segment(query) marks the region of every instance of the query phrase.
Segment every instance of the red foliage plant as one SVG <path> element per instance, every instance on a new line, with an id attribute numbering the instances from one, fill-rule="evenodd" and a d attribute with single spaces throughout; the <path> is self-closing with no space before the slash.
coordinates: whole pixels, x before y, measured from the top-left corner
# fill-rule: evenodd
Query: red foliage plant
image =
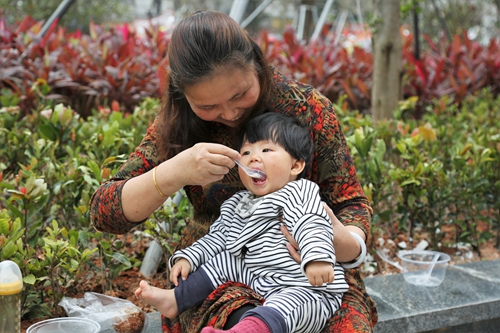
<path id="1" fill-rule="evenodd" d="M 170 36 L 153 25 L 147 29 L 144 37 L 140 37 L 127 25 L 112 28 L 105 32 L 100 26 L 90 23 L 90 35 L 83 35 L 79 32 L 67 33 L 64 28 L 52 27 L 42 39 L 38 35 L 42 25 L 27 16 L 16 29 L 9 28 L 0 16 L 0 65 L 3 69 L 0 73 L 0 88 L 10 89 L 22 97 L 21 108 L 25 114 L 35 109 L 39 98 L 31 88 L 38 79 L 44 79 L 51 90 L 43 99 L 53 99 L 70 105 L 79 113 L 84 116 L 90 115 L 92 110 L 103 104 L 110 105 L 113 100 L 123 107 L 123 111 L 133 111 L 134 107 L 145 97 L 159 97 L 159 67 L 164 65 Z"/>
<path id="2" fill-rule="evenodd" d="M 8 26 L 0 14 L 0 89 L 9 89 L 21 98 L 20 108 L 25 114 L 36 108 L 41 99 L 66 103 L 83 116 L 91 115 L 91 110 L 103 105 L 111 106 L 112 100 L 122 111 L 131 112 L 143 97 L 160 97 L 166 86 L 168 61 L 166 57 L 170 36 L 156 26 L 149 26 L 144 36 L 139 36 L 130 25 L 116 26 L 107 31 L 91 22 L 89 35 L 84 35 L 79 32 L 69 33 L 54 24 L 43 38 L 38 37 L 42 24 L 27 16 L 15 29 Z M 497 40 L 492 40 L 487 48 L 468 39 L 467 35 L 455 36 L 451 44 L 442 39 L 436 46 L 429 37 L 423 36 L 431 48 L 417 60 L 413 53 L 413 35 L 403 36 L 402 97 L 407 98 L 413 96 L 419 96 L 415 117 L 419 115 L 428 103 L 433 99 L 448 95 L 459 104 L 467 94 L 488 86 L 496 97 L 500 92 L 500 47 Z M 351 49 L 320 39 L 307 43 L 297 40 L 293 28 L 287 28 L 281 38 L 273 38 L 265 30 L 255 39 L 273 65 L 285 74 L 316 87 L 332 101 L 337 101 L 340 96 L 346 95 L 351 107 L 366 113 L 370 113 L 370 105 L 373 67 L 373 57 L 370 51 L 356 46 Z M 49 93 L 43 96 L 32 88 L 41 78 L 50 88 Z"/>
<path id="3" fill-rule="evenodd" d="M 285 30 L 282 41 L 271 38 L 265 31 L 258 36 L 261 47 L 273 65 L 286 75 L 290 75 L 302 82 L 310 84 L 317 88 L 332 101 L 336 101 L 341 95 L 347 95 L 352 107 L 361 110 L 369 109 L 370 97 L 371 77 L 373 65 L 373 58 L 370 52 L 359 47 L 353 47 L 352 52 L 341 46 L 318 39 L 307 44 L 297 40 L 293 29 L 290 27 Z"/>
<path id="4" fill-rule="evenodd" d="M 440 98 L 447 95 L 456 103 L 460 104 L 466 95 L 486 87 L 496 96 L 500 93 L 500 51 L 498 40 L 492 39 L 488 47 L 482 46 L 478 43 L 470 40 L 465 32 L 462 36 L 455 35 L 452 42 L 448 43 L 444 37 L 435 45 L 429 36 L 423 35 L 431 50 L 422 54 L 420 59 L 416 59 L 413 53 L 413 35 L 404 36 L 403 49 L 403 59 L 405 78 L 403 85 L 404 97 L 419 96 L 418 108 L 417 112 L 421 113 L 424 107 L 429 104 L 431 100 Z"/>

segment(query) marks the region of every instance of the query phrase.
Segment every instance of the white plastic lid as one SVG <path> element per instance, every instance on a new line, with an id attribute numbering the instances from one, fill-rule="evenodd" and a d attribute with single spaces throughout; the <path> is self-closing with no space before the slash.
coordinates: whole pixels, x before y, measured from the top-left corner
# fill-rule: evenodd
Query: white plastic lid
<path id="1" fill-rule="evenodd" d="M 8 260 L 0 262 L 0 295 L 11 295 L 19 293 L 23 287 L 22 275 L 20 270 L 18 266 L 15 262 Z"/>

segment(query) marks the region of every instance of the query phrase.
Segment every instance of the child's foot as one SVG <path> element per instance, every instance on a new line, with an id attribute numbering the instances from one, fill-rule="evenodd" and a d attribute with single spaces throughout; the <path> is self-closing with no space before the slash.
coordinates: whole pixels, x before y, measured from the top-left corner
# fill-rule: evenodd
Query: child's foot
<path id="1" fill-rule="evenodd" d="M 172 319 L 178 315 L 178 310 L 177 303 L 175 298 L 174 289 L 163 289 L 155 287 L 150 286 L 146 281 L 141 280 L 139 286 L 135 292 L 136 297 L 144 301 L 148 304 L 155 307 L 162 315 L 168 318 Z"/>

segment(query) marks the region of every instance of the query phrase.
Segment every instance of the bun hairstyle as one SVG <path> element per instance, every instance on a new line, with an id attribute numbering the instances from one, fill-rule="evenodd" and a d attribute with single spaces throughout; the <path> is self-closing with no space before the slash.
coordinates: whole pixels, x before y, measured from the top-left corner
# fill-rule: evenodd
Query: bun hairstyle
<path id="1" fill-rule="evenodd" d="M 185 97 L 184 90 L 188 87 L 205 79 L 209 79 L 217 70 L 225 70 L 229 73 L 237 69 L 255 72 L 258 77 L 261 93 L 256 104 L 251 111 L 253 115 L 262 113 L 265 109 L 272 94 L 272 70 L 259 47 L 246 32 L 231 18 L 225 14 L 213 11 L 197 11 L 179 23 L 173 31 L 168 48 L 169 73 L 168 78 L 168 88 L 165 93 L 159 120 L 158 139 L 159 156 L 162 160 L 167 159 L 200 141 L 210 141 L 210 135 L 213 131 L 214 123 L 203 121 L 194 114 Z"/>

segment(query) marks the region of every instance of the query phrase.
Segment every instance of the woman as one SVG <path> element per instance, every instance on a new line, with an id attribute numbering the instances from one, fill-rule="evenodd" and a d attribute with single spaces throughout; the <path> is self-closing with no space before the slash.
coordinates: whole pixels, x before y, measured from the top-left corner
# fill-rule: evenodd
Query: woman
<path id="1" fill-rule="evenodd" d="M 241 158 L 235 148 L 239 131 L 249 119 L 265 112 L 278 112 L 292 115 L 309 127 L 316 149 L 312 167 L 306 177 L 319 185 L 321 198 L 327 204 L 334 230 L 334 244 L 339 262 L 348 262 L 356 259 L 360 252 L 360 245 L 351 232 L 366 240 L 370 228 L 371 208 L 357 179 L 345 140 L 330 101 L 310 86 L 288 79 L 269 66 L 260 49 L 233 19 L 221 13 L 201 10 L 180 22 L 173 32 L 169 46 L 169 86 L 164 98 L 163 108 L 141 143 L 114 177 L 100 187 L 93 196 L 91 202 L 91 219 L 96 229 L 116 233 L 124 233 L 145 220 L 172 194 L 183 187 L 194 208 L 194 217 L 187 226 L 178 248 L 184 248 L 203 236 L 219 214 L 221 204 L 232 195 L 244 188 L 239 179 L 234 160 Z M 202 305 L 185 312 L 175 320 L 163 319 L 163 332 L 195 332 L 208 325 L 218 328 L 229 328 L 245 310 L 261 304 L 264 300 L 242 284 L 227 283 L 215 290 Z M 367 294 L 358 269 L 346 269 L 346 279 L 351 289 L 344 295 L 342 306 L 324 328 L 323 332 L 371 332 L 377 318 L 375 304 Z M 291 255 L 299 261 L 301 256 L 290 246 Z"/>

